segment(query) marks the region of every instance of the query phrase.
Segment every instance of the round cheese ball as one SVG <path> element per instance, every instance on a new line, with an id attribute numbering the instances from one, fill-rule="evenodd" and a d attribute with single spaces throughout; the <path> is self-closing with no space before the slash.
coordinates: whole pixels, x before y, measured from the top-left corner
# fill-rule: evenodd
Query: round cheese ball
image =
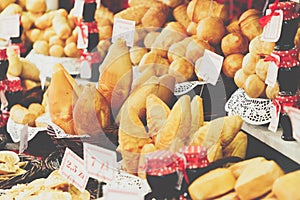
<path id="1" fill-rule="evenodd" d="M 221 42 L 221 49 L 223 53 L 225 56 L 236 53 L 240 53 L 245 54 L 248 50 L 248 39 L 240 33 L 238 32 L 228 33 L 225 37 L 224 36 Z"/>
<path id="2" fill-rule="evenodd" d="M 261 95 L 262 95 L 265 89 L 265 84 L 256 74 L 252 74 L 247 78 L 245 82 L 244 89 L 247 95 L 252 98 L 257 98 Z"/>
<path id="3" fill-rule="evenodd" d="M 222 70 L 225 75 L 230 78 L 233 78 L 235 74 L 237 71 L 238 70 L 242 68 L 242 64 L 244 56 L 243 54 L 231 54 L 225 58 L 222 66 Z"/>
<path id="4" fill-rule="evenodd" d="M 219 44 L 225 34 L 225 28 L 224 23 L 221 18 L 218 17 L 208 16 L 199 21 L 197 28 L 197 34 L 199 37 L 201 39 L 209 42 L 209 43 L 214 45 Z"/>

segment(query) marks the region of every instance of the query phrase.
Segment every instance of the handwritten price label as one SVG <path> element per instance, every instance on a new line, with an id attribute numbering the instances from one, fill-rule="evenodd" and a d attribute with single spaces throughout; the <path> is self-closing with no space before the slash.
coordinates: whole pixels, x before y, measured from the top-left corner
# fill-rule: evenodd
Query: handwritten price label
<path id="1" fill-rule="evenodd" d="M 134 43 L 134 37 L 135 25 L 135 21 L 127 20 L 119 18 L 114 18 L 114 23 L 113 27 L 112 40 L 113 44 L 118 38 L 120 38 L 126 41 L 127 46 L 132 47 Z"/>
<path id="2" fill-rule="evenodd" d="M 20 15 L 9 15 L 7 16 L 2 16 L 0 20 L 0 38 L 18 37 L 20 34 Z M 9 23 L 9 27 L 8 25 Z"/>
<path id="3" fill-rule="evenodd" d="M 224 57 L 221 56 L 211 51 L 205 49 L 204 54 L 202 58 L 200 63 L 196 61 L 196 65 L 195 66 L 197 69 L 197 75 L 202 78 L 203 78 L 204 81 L 213 84 L 211 85 L 216 85 L 217 82 L 221 71 L 224 58 Z"/>
<path id="4" fill-rule="evenodd" d="M 99 180 L 108 182 L 112 181 L 113 178 L 116 171 L 117 171 L 116 166 L 116 153 L 112 151 L 87 143 L 83 143 L 84 155 L 85 166 L 87 171 L 90 176 L 91 177 Z"/>
<path id="5" fill-rule="evenodd" d="M 84 5 L 85 1 L 83 0 L 76 0 L 74 4 L 73 11 L 73 16 L 76 17 L 80 17 L 78 18 L 82 17 L 83 13 Z"/>
<path id="6" fill-rule="evenodd" d="M 281 34 L 283 18 L 283 11 L 281 10 L 276 10 L 276 12 L 278 15 L 272 17 L 269 23 L 264 27 L 263 32 L 261 38 L 262 41 L 271 42 L 277 42 L 279 39 Z M 267 15 L 271 13 L 271 11 L 269 8 L 266 12 L 266 16 Z"/>
<path id="7" fill-rule="evenodd" d="M 59 169 L 59 173 L 67 179 L 69 180 L 69 182 L 73 184 L 76 188 L 82 192 L 84 191 L 87 184 L 88 180 L 89 177 L 84 165 L 84 161 L 78 156 L 68 148 L 66 148 L 65 153 L 63 157 L 61 165 Z"/>

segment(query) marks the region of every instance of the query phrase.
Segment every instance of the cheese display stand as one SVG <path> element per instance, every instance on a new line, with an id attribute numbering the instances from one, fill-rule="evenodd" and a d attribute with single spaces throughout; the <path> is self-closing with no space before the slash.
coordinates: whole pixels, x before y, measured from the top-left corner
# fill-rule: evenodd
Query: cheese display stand
<path id="1" fill-rule="evenodd" d="M 299 199 L 298 186 L 300 182 L 300 137 L 299 118 L 300 54 L 299 1 L 167 0 L 118 0 L 114 1 L 82 0 L 51 1 L 45 0 L 0 0 L 0 9 L 0 200 L 59 199 L 100 200 L 129 199 L 158 199 L 203 200 L 207 199 L 232 200 L 248 199 L 281 200 Z"/>

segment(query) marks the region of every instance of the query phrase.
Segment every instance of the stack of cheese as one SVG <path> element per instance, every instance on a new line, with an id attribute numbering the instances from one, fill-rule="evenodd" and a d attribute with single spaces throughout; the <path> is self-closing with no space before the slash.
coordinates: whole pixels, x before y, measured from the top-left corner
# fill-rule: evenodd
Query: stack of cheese
<path id="1" fill-rule="evenodd" d="M 15 176 L 17 176 L 26 173 L 26 170 L 21 167 L 24 167 L 26 164 L 26 162 L 20 162 L 20 159 L 18 155 L 14 152 L 10 151 L 6 151 L 2 150 L 1 152 L 0 150 L 0 181 L 2 180 L 6 180 Z"/>
<path id="2" fill-rule="evenodd" d="M 232 165 L 228 168 L 219 168 L 211 171 L 201 176 L 191 183 L 188 189 L 190 195 L 192 199 L 202 200 L 207 199 L 214 199 L 223 200 L 227 199 L 236 200 L 249 200 L 254 199 L 277 200 L 299 199 L 300 197 L 297 188 L 300 182 L 299 175 L 300 177 L 300 171 L 291 172 L 285 175 L 284 173 L 277 163 L 271 160 L 267 160 L 262 157 L 256 157 L 251 159 L 239 162 Z"/>
<path id="3" fill-rule="evenodd" d="M 31 103 L 28 108 L 25 107 L 19 104 L 16 104 L 11 107 L 10 112 L 10 116 L 13 121 L 18 124 L 24 124 L 22 125 L 28 124 L 28 126 L 33 127 L 40 126 L 40 125 L 36 123 L 36 119 L 46 112 L 44 106 L 38 103 Z"/>
<path id="4" fill-rule="evenodd" d="M 18 184 L 14 186 L 10 189 L 5 191 L 5 194 L 0 196 L 0 200 L 17 199 L 25 199 L 38 200 L 42 199 L 49 200 L 55 199 L 74 200 L 90 200 L 90 193 L 86 190 L 83 192 L 81 192 L 68 182 L 69 181 L 59 174 L 57 170 L 51 173 L 47 178 L 40 178 L 33 181 L 27 184 Z"/>
<path id="5" fill-rule="evenodd" d="M 224 157 L 233 156 L 245 157 L 247 145 L 247 137 L 243 132 L 239 132 L 243 121 L 239 116 L 228 116 L 204 123 L 202 99 L 196 95 L 191 99 L 189 95 L 184 95 L 179 98 L 172 107 L 167 105 L 168 97 L 167 93 L 172 94 L 172 90 L 163 86 L 167 83 L 171 84 L 172 76 L 168 75 L 160 78 L 153 76 L 146 82 L 132 92 L 126 100 L 120 111 L 119 140 L 119 145 L 117 149 L 122 155 L 124 169 L 130 173 L 134 174 L 138 173 L 144 178 L 144 171 L 139 171 L 144 161 L 144 154 L 163 149 L 168 149 L 174 152 L 178 151 L 183 146 L 188 145 L 205 146 L 208 150 L 208 157 L 211 162 Z"/>
<path id="6" fill-rule="evenodd" d="M 252 98 L 262 97 L 266 97 L 272 99 L 276 97 L 279 91 L 278 82 L 274 87 L 268 86 L 270 85 L 266 86 L 265 82 L 267 75 L 268 69 L 270 62 L 265 62 L 264 57 L 269 55 L 272 53 L 275 43 L 271 42 L 266 42 L 261 40 L 261 35 L 258 35 L 250 42 L 249 47 L 249 53 L 246 54 L 242 61 L 241 67 L 234 76 L 234 81 L 238 87 L 244 89 L 247 95 Z"/>

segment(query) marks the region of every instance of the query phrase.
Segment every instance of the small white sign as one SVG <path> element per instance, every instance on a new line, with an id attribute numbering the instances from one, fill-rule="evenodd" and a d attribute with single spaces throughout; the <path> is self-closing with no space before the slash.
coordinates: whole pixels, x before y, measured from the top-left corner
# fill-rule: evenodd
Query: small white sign
<path id="1" fill-rule="evenodd" d="M 271 20 L 267 23 L 263 30 L 263 32 L 261 38 L 262 41 L 271 42 L 277 42 L 279 39 L 281 34 L 283 18 L 283 11 L 281 10 L 277 10 L 274 12 L 278 13 L 276 15 L 272 16 Z M 266 15 L 269 15 L 271 12 L 270 8 L 266 11 Z"/>
<path id="2" fill-rule="evenodd" d="M 83 14 L 83 10 L 85 1 L 83 0 L 75 0 L 74 6 L 73 9 L 73 16 L 81 18 Z"/>
<path id="3" fill-rule="evenodd" d="M 103 198 L 103 200 L 105 200 L 120 199 L 125 200 L 144 200 L 144 195 L 134 192 L 118 190 L 119 189 L 109 189 L 104 193 Z"/>
<path id="4" fill-rule="evenodd" d="M 20 15 L 18 14 L 16 15 L 1 16 L 0 21 L 0 38 L 18 37 L 20 36 Z"/>
<path id="5" fill-rule="evenodd" d="M 195 66 L 196 68 L 197 66 L 197 76 L 202 78 L 204 81 L 213 85 L 216 85 L 217 82 L 221 71 L 224 58 L 224 57 L 217 54 L 211 51 L 207 50 L 205 50 L 201 61 L 199 65 Z"/>
<path id="6" fill-rule="evenodd" d="M 113 44 L 118 38 L 120 38 L 126 41 L 127 46 L 132 47 L 133 47 L 134 41 L 135 25 L 135 21 L 127 20 L 119 18 L 114 18 L 114 23 L 113 27 L 112 40 Z"/>
<path id="7" fill-rule="evenodd" d="M 87 60 L 83 60 L 81 63 L 80 68 L 80 78 L 86 79 L 90 79 L 92 75 L 91 65 Z"/>
<path id="8" fill-rule="evenodd" d="M 97 8 L 97 9 L 100 8 L 101 2 L 101 0 L 96 0 Z"/>
<path id="9" fill-rule="evenodd" d="M 277 81 L 278 72 L 279 66 L 277 66 L 275 62 L 271 61 L 268 67 L 267 76 L 265 82 L 268 85 L 272 87 L 274 87 Z M 272 54 L 273 58 L 274 56 L 280 63 L 280 57 L 278 55 Z"/>
<path id="10" fill-rule="evenodd" d="M 81 27 L 77 27 L 78 33 L 77 44 L 77 48 L 80 49 L 86 49 L 88 46 L 88 26 L 84 25 L 79 26 Z"/>
<path id="11" fill-rule="evenodd" d="M 28 147 L 28 124 L 26 124 L 20 131 L 20 137 L 19 150 L 19 154 L 22 154 Z"/>
<path id="12" fill-rule="evenodd" d="M 59 173 L 67 179 L 72 184 L 79 190 L 82 192 L 85 190 L 89 177 L 87 172 L 85 168 L 84 161 L 72 151 L 68 148 L 66 148 L 62 161 L 61 165 L 59 169 Z"/>
<path id="13" fill-rule="evenodd" d="M 293 134 L 293 138 L 297 140 L 298 141 L 300 141 L 300 109 L 293 107 L 285 107 L 285 110 L 290 118 L 292 126 Z"/>
<path id="14" fill-rule="evenodd" d="M 41 86 L 42 90 L 44 90 L 47 78 L 47 75 L 43 73 L 40 73 L 39 77 L 40 79 Z"/>
<path id="15" fill-rule="evenodd" d="M 276 103 L 278 106 L 278 111 L 275 105 L 272 105 L 271 108 L 270 112 L 271 116 L 271 120 L 269 126 L 268 125 L 268 130 L 269 130 L 275 133 L 277 131 L 279 122 L 280 114 L 281 107 L 280 106 L 279 102 L 276 102 Z"/>
<path id="16" fill-rule="evenodd" d="M 116 160 L 117 161 L 116 153 L 112 151 L 87 143 L 83 143 L 84 160 L 85 162 L 86 169 L 90 177 L 94 178 L 100 181 L 108 182 L 112 181 L 113 177 L 115 177 L 114 173 L 118 171 L 117 170 L 116 166 L 117 166 Z"/>
<path id="17" fill-rule="evenodd" d="M 290 0 L 297 3 L 300 3 L 300 0 Z"/>

